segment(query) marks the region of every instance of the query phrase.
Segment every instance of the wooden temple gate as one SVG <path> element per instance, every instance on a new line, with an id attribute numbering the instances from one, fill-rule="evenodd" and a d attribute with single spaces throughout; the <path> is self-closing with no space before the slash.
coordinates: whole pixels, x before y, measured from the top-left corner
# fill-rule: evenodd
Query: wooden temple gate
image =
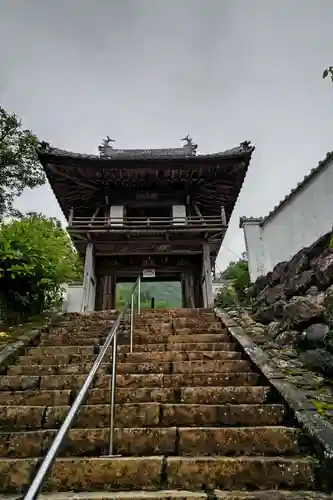
<path id="1" fill-rule="evenodd" d="M 55 149 L 43 143 L 38 153 L 51 186 L 68 221 L 68 231 L 77 249 L 85 258 L 82 311 L 97 309 L 114 309 L 116 305 L 116 281 L 134 281 L 150 269 L 155 281 L 181 281 L 183 307 L 209 307 L 213 306 L 212 283 L 212 269 L 225 234 L 232 211 L 246 174 L 254 147 L 246 142 L 231 150 L 209 155 L 196 155 L 196 147 L 188 136 L 183 148 L 142 150 L 119 150 L 110 146 L 110 138 L 106 139 L 100 147 L 100 155 L 83 155 Z"/>

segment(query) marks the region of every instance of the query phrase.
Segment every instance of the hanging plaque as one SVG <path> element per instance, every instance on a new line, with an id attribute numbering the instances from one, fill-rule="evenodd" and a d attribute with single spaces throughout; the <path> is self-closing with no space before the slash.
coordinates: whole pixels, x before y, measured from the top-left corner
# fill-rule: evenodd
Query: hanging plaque
<path id="1" fill-rule="evenodd" d="M 155 269 L 144 269 L 142 274 L 143 278 L 155 278 Z"/>

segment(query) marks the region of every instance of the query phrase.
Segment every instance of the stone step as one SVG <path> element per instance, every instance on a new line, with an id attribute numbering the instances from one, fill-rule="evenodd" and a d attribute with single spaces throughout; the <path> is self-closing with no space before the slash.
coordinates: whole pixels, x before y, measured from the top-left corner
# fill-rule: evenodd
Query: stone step
<path id="1" fill-rule="evenodd" d="M 298 437 L 298 433 L 296 429 L 287 427 L 272 427 L 228 427 L 230 428 L 199 427 L 179 428 L 178 432 L 179 436 L 178 451 L 179 455 L 199 456 L 212 455 L 210 456 L 225 455 L 280 455 L 299 454 Z"/>
<path id="2" fill-rule="evenodd" d="M 24 364 L 19 364 L 10 366 L 7 371 L 7 375 L 35 375 L 39 376 L 44 375 L 51 375 L 82 374 L 88 374 L 92 367 L 93 363 L 88 363 L 84 364 L 66 364 L 62 365 Z M 110 372 L 110 362 L 106 363 L 102 363 L 99 368 L 99 373 L 106 373 Z"/>
<path id="3" fill-rule="evenodd" d="M 239 372 L 229 373 L 203 373 L 181 374 L 173 374 L 169 375 L 161 374 L 123 374 L 117 375 L 116 382 L 118 388 L 123 387 L 135 387 L 140 388 L 161 387 L 178 389 L 182 387 L 219 386 L 252 386 L 258 384 L 258 375 L 252 372 L 241 373 Z M 105 375 L 101 375 L 96 378 L 95 387 L 106 388 L 110 388 L 110 376 Z"/>
<path id="4" fill-rule="evenodd" d="M 188 404 L 174 403 L 176 404 L 152 403 L 135 403 L 117 404 L 115 414 L 115 425 L 122 427 L 135 427 L 178 426 L 182 427 L 195 426 L 261 426 L 280 425 L 283 421 L 286 409 L 281 405 L 230 404 L 220 405 Z M 69 411 L 69 406 L 0 406 L 0 429 L 12 431 L 22 429 L 54 429 L 59 427 Z M 83 405 L 73 424 L 75 428 L 99 428 L 108 427 L 110 415 L 110 405 Z"/>
<path id="5" fill-rule="evenodd" d="M 41 339 L 40 346 L 52 346 L 57 347 L 58 345 L 85 346 L 90 346 L 99 345 L 101 342 L 101 338 L 97 337 L 90 337 L 78 336 L 72 335 L 67 337 L 55 335 L 50 334 Z"/>
<path id="6" fill-rule="evenodd" d="M 70 404 L 71 392 L 70 390 L 40 390 L 32 389 L 34 390 L 14 391 L 0 391 L 0 405 L 15 406 L 62 406 Z"/>
<path id="7" fill-rule="evenodd" d="M 219 329 L 225 328 L 222 323 L 213 316 L 210 318 L 210 322 L 206 317 L 199 318 L 179 317 L 174 318 L 172 321 L 173 328 L 189 328 L 194 327 L 195 329 L 199 325 L 203 325 L 207 328 L 221 328 Z"/>
<path id="8" fill-rule="evenodd" d="M 252 372 L 240 373 L 237 372 L 233 373 L 205 373 L 183 374 L 173 374 L 169 375 L 161 374 L 118 374 L 116 379 L 117 387 L 148 388 L 178 388 L 186 386 L 190 387 L 203 386 L 249 386 L 256 385 L 258 381 L 258 375 Z M 16 376 L 4 376 L 0 378 L 0 390 L 22 390 L 31 387 L 39 387 L 42 389 L 71 389 L 76 390 L 81 387 L 85 379 L 85 375 L 44 375 L 40 377 L 26 376 L 21 375 Z M 96 376 L 93 386 L 97 388 L 110 388 L 111 379 L 110 375 L 104 374 Z"/>
<path id="9" fill-rule="evenodd" d="M 209 360 L 226 360 L 241 359 L 243 353 L 235 351 L 202 351 L 184 352 L 162 351 L 163 352 L 154 351 L 152 352 L 147 352 L 122 354 L 118 354 L 119 361 L 123 361 L 139 363 L 143 362 L 156 361 L 162 362 L 200 360 L 202 361 Z M 86 355 L 76 354 L 70 355 L 58 354 L 42 356 L 38 357 L 31 354 L 19 357 L 18 362 L 22 364 L 43 364 L 47 365 L 58 364 L 62 365 L 71 363 L 74 364 L 84 364 L 93 362 L 97 358 L 97 353 Z"/>
<path id="10" fill-rule="evenodd" d="M 202 373 L 214 373 L 251 372 L 251 366 L 249 362 L 244 360 L 230 360 L 226 361 L 218 360 L 210 360 L 206 361 L 193 361 L 167 362 L 155 362 L 137 363 L 117 362 L 117 374 L 154 373 L 161 373 L 166 374 L 177 373 L 181 374 Z M 46 365 L 40 364 L 19 364 L 8 367 L 7 375 L 55 375 L 78 374 L 88 374 L 93 364 L 93 362 L 82 364 Z M 99 373 L 109 373 L 111 368 L 110 362 L 100 364 Z"/>
<path id="11" fill-rule="evenodd" d="M 238 371 L 239 372 L 246 372 L 251 370 L 251 366 L 249 362 L 242 360 L 230 360 L 226 361 L 216 360 L 198 361 L 162 362 L 131 363 L 125 362 L 121 362 L 117 364 L 117 371 L 119 374 L 126 373 L 161 373 L 165 374 L 178 373 L 190 373 L 221 372 L 226 372 L 226 373 Z"/>
<path id="12" fill-rule="evenodd" d="M 115 428 L 114 433 L 115 455 L 130 456 L 174 455 L 176 451 L 177 439 L 177 429 L 174 427 L 162 428 Z M 7 433 L 5 432 L 0 432 L 0 456 L 3 457 L 23 458 L 44 456 L 51 445 L 56 435 L 57 430 L 45 430 Z M 104 456 L 108 454 L 109 439 L 110 435 L 108 428 L 96 429 L 71 429 L 66 439 L 66 443 L 60 451 L 59 456 L 74 456 L 78 457 L 85 456 Z"/>
<path id="13" fill-rule="evenodd" d="M 61 356 L 74 355 L 79 355 L 83 356 L 88 355 L 92 355 L 99 350 L 100 346 L 58 346 L 49 346 L 29 348 L 26 354 L 31 357 L 41 358 L 40 357 L 57 355 Z M 237 343 L 187 343 L 183 344 L 173 344 L 172 348 L 172 352 L 184 352 L 188 353 L 192 351 L 199 352 L 204 351 L 208 352 L 227 351 L 235 351 L 237 347 Z M 158 353 L 169 352 L 169 346 L 163 344 L 152 344 L 140 345 L 134 344 L 133 349 L 133 353 L 158 352 Z M 118 354 L 129 354 L 129 345 L 118 345 L 117 350 Z M 112 354 L 112 347 L 108 349 L 106 356 Z"/>
<path id="14" fill-rule="evenodd" d="M 20 356 L 16 362 L 23 365 L 66 365 L 70 364 L 72 357 L 72 355 L 56 354 L 54 355 L 48 355 L 39 357 L 31 355 Z M 85 364 L 90 363 L 96 358 L 97 354 L 90 354 L 92 355 L 82 356 L 81 359 L 75 364 L 81 363 Z"/>
<path id="15" fill-rule="evenodd" d="M 153 402 L 168 403 L 205 404 L 260 404 L 264 402 L 269 389 L 265 387 L 251 386 L 246 387 L 200 387 L 173 389 L 171 388 L 153 388 L 117 389 L 116 400 L 119 403 Z M 92 389 L 87 399 L 87 404 L 107 404 L 110 400 L 110 389 Z M 56 392 L 64 393 L 67 391 L 57 391 Z M 49 397 L 45 394 L 45 401 Z M 1 400 L 4 405 L 5 398 Z M 49 394 L 52 391 L 44 391 Z M 62 398 L 65 399 L 65 393 Z M 59 400 L 61 399 L 61 395 L 59 395 Z M 13 404 L 8 401 L 7 404 Z"/>
<path id="16" fill-rule="evenodd" d="M 146 332 L 142 332 L 141 334 L 135 333 L 133 338 L 134 343 L 139 344 L 152 344 L 163 343 L 168 344 L 188 342 L 207 342 L 205 343 L 228 342 L 232 340 L 231 336 L 225 333 L 218 332 L 214 333 L 208 333 L 204 332 L 200 333 L 192 333 L 158 334 Z M 56 335 L 51 333 L 41 337 L 40 346 L 74 345 L 95 345 L 102 344 L 105 338 L 105 335 L 91 336 L 73 334 L 69 335 L 65 334 L 60 334 Z M 129 342 L 129 335 L 123 335 L 119 335 L 120 342 L 124 344 Z"/>
<path id="17" fill-rule="evenodd" d="M 198 428 L 183 428 L 170 427 L 166 428 L 116 428 L 114 434 L 115 454 L 125 456 L 175 455 L 175 454 L 187 456 L 222 455 L 288 455 L 298 453 L 298 438 L 296 430 L 288 427 Z M 0 457 L 24 458 L 44 456 L 55 438 L 57 430 L 39 430 L 37 431 L 15 432 L 0 432 Z M 109 428 L 98 429 L 71 429 L 68 434 L 65 445 L 61 450 L 58 456 L 104 456 L 108 454 L 109 436 Z"/>
<path id="18" fill-rule="evenodd" d="M 70 492 L 56 493 L 44 493 L 38 496 L 39 500 L 209 500 L 304 500 L 333 500 L 333 495 L 322 493 L 315 491 L 298 491 L 266 490 L 246 492 L 247 491 L 225 491 L 217 490 L 213 493 L 208 494 L 204 492 L 194 492 L 182 490 L 160 490 L 158 491 L 126 491 L 112 492 L 102 491 L 75 493 Z M 1 495 L 0 500 L 18 500 L 18 497 L 10 495 Z"/>
<path id="19" fill-rule="evenodd" d="M 113 492 L 101 491 L 77 493 L 66 492 L 60 493 L 45 493 L 38 496 L 38 500 L 207 500 L 208 496 L 205 492 L 197 492 L 174 490 L 160 490 L 158 491 L 123 491 Z M 18 500 L 17 497 L 6 495 L 1 495 L 0 500 Z"/>
<path id="20" fill-rule="evenodd" d="M 205 489 L 223 488 L 231 490 L 236 488 L 243 489 L 278 489 L 279 487 L 312 489 L 315 481 L 315 463 L 309 458 L 254 457 L 253 457 L 241 457 L 168 457 L 165 472 L 167 487 L 177 489 L 186 489 L 201 490 L 204 484 Z"/>
<path id="21" fill-rule="evenodd" d="M 126 354 L 125 361 L 138 363 L 150 361 L 161 361 L 165 362 L 176 361 L 190 361 L 197 360 L 201 361 L 212 360 L 222 360 L 241 359 L 243 353 L 235 351 L 201 351 L 181 352 L 173 351 L 160 352 L 156 351 L 148 353 L 144 352 L 138 353 L 135 352 Z"/>
<path id="22" fill-rule="evenodd" d="M 284 420 L 285 410 L 282 405 L 231 405 L 233 404 L 219 405 L 189 404 L 161 404 L 161 413 L 160 422 L 166 426 L 212 426 L 216 425 L 227 426 L 261 426 L 278 425 Z"/>
<path id="23" fill-rule="evenodd" d="M 179 343 L 194 343 L 198 342 L 205 343 L 224 343 L 231 342 L 232 338 L 229 334 L 219 333 L 209 333 L 191 334 L 187 334 L 175 334 L 168 337 L 168 344 L 170 344 L 173 349 L 172 344 Z"/>
<path id="24" fill-rule="evenodd" d="M 39 347 L 41 346 L 31 348 L 27 351 L 27 355 L 32 356 L 40 357 L 49 356 L 53 356 L 56 354 L 60 356 L 73 355 L 75 354 L 86 355 L 94 354 L 95 350 L 94 346 L 84 346 L 77 345 L 73 346 L 57 346 L 56 348 L 51 346 Z"/>
<path id="25" fill-rule="evenodd" d="M 300 488 L 311 489 L 314 484 L 314 462 L 306 458 L 254 457 L 198 457 L 194 458 L 182 457 L 170 457 L 166 458 L 153 456 L 154 457 L 140 457 L 60 458 L 56 459 L 45 485 L 45 490 L 58 492 L 65 491 L 93 491 L 97 489 L 110 490 L 125 490 L 160 489 L 165 482 L 167 488 L 193 490 L 210 489 L 218 488 L 229 489 L 241 488 L 277 489 L 282 485 L 289 488 Z M 19 459 L 4 458 L 0 460 L 0 492 L 11 493 L 22 493 L 30 483 L 38 464 L 38 458 Z"/>
<path id="26" fill-rule="evenodd" d="M 328 500 L 333 499 L 333 495 L 317 492 L 319 491 L 288 491 L 278 490 L 252 491 L 248 492 L 244 491 L 227 491 L 215 490 L 215 491 L 211 498 L 215 500 Z M 87 496 L 86 500 L 90 500 L 88 496 Z"/>
<path id="27" fill-rule="evenodd" d="M 179 352 L 200 351 L 235 351 L 238 345 L 234 342 L 190 342 L 173 343 L 171 348 L 168 344 L 163 343 L 151 344 L 133 344 L 133 353 L 144 352 L 161 352 L 169 351 L 172 347 L 172 352 L 179 351 Z M 119 353 L 129 353 L 129 345 L 119 345 L 117 348 Z M 111 354 L 111 348 L 110 351 Z"/>
<path id="28" fill-rule="evenodd" d="M 217 322 L 213 323 L 205 322 L 195 322 L 182 326 L 174 326 L 173 331 L 179 334 L 183 334 L 187 333 L 189 334 L 212 333 L 221 333 L 228 334 L 227 330 L 221 323 Z"/>

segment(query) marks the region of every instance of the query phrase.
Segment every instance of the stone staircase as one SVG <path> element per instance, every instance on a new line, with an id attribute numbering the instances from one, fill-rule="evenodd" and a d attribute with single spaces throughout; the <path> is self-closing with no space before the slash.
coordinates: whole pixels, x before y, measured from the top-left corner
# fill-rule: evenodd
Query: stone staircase
<path id="1" fill-rule="evenodd" d="M 108 457 L 110 382 L 110 356 L 102 365 L 87 399 L 76 420 L 45 484 L 43 496 L 56 499 L 117 500 L 197 499 L 243 500 L 326 499 L 330 497 L 317 491 L 316 460 L 305 449 L 300 431 L 291 425 L 291 419 L 283 404 L 275 399 L 270 388 L 264 385 L 263 379 L 243 357 L 241 350 L 210 310 L 171 310 L 167 311 L 145 311 L 136 320 L 134 353 L 130 354 L 127 342 L 129 334 L 123 331 L 118 351 L 115 445 L 117 457 Z M 0 498 L 20 496 L 26 491 L 81 385 L 90 369 L 104 338 L 104 329 L 112 317 L 110 313 L 105 312 L 88 316 L 72 315 L 63 319 L 59 325 L 42 334 L 40 344 L 27 350 L 0 378 Z"/>

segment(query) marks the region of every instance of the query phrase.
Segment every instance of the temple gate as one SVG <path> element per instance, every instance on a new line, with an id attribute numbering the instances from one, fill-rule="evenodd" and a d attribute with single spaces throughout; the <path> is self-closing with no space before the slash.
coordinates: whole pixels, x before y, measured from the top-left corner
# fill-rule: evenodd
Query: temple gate
<path id="1" fill-rule="evenodd" d="M 254 147 L 247 141 L 237 147 L 220 153 L 202 155 L 196 153 L 197 146 L 187 135 L 183 147 L 166 149 L 114 149 L 108 136 L 99 147 L 99 155 L 78 154 L 53 148 L 44 142 L 37 151 L 53 191 L 68 222 L 67 229 L 78 252 L 85 256 L 82 311 L 116 308 L 116 282 L 135 281 L 139 275 L 148 280 L 181 282 L 183 307 L 211 307 L 213 303 L 212 282 L 212 270 L 228 226 L 231 215 L 246 174 Z"/>

